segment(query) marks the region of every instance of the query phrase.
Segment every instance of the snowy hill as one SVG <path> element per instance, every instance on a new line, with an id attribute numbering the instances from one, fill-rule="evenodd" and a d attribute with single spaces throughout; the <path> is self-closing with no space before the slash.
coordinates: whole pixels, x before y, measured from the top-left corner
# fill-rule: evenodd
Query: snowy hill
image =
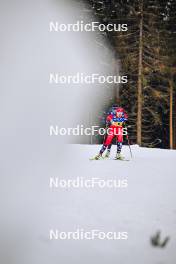
<path id="1" fill-rule="evenodd" d="M 132 145 L 134 159 L 128 162 L 112 160 L 115 153 L 115 146 L 113 146 L 111 160 L 90 161 L 89 158 L 97 153 L 101 146 L 95 145 L 66 145 L 61 160 L 60 149 L 55 154 L 55 159 L 42 160 L 43 167 L 39 164 L 34 164 L 35 169 L 30 169 L 30 177 L 22 175 L 18 184 L 12 186 L 13 200 L 15 210 L 20 213 L 15 218 L 12 209 L 9 214 L 9 223 L 4 223 L 11 227 L 11 244 L 7 246 L 12 255 L 15 243 L 15 252 L 22 250 L 24 263 L 65 264 L 81 263 L 88 264 L 92 263 L 111 264 L 121 263 L 126 264 L 150 264 L 175 264 L 176 258 L 176 194 L 175 190 L 176 182 L 175 171 L 176 151 L 141 148 Z M 74 231 L 78 228 L 82 228 L 86 231 L 97 229 L 104 231 L 128 231 L 128 240 L 49 240 L 49 233 L 51 229 L 63 231 Z M 59 179 L 75 179 L 81 176 L 84 180 L 96 177 L 106 180 L 108 179 L 127 180 L 128 188 L 94 188 L 90 189 L 82 188 L 69 188 L 65 189 L 49 187 L 50 177 L 59 177 Z M 171 238 L 165 248 L 152 247 L 150 243 L 150 237 L 155 234 L 157 230 L 161 230 L 161 237 L 162 241 L 168 234 Z M 123 149 L 123 155 L 129 158 L 129 150 L 126 145 Z M 6 228 L 6 240 L 7 238 L 7 226 Z M 25 235 L 21 230 L 25 230 Z"/>
<path id="2" fill-rule="evenodd" d="M 87 258 L 86 263 L 122 263 L 166 263 L 175 264 L 176 256 L 175 250 L 176 246 L 176 205 L 175 201 L 176 197 L 175 187 L 176 183 L 175 171 L 176 151 L 156 149 L 139 148 L 138 146 L 132 146 L 132 150 L 134 158 L 129 162 L 116 161 L 112 159 L 117 151 L 114 145 L 111 154 L 111 160 L 90 161 L 87 159 L 97 153 L 101 146 L 81 146 L 72 146 L 73 150 L 69 153 L 74 153 L 72 161 L 69 165 L 70 175 L 74 176 L 79 175 L 85 177 L 99 177 L 102 179 L 112 178 L 128 180 L 128 188 L 117 190 L 96 190 L 81 192 L 72 192 L 70 199 L 75 206 L 69 215 L 75 226 L 77 222 L 82 226 L 100 227 L 106 230 L 108 229 L 127 230 L 129 234 L 129 241 L 111 242 L 108 241 L 92 243 L 89 248 L 85 248 L 84 242 L 80 246 L 84 253 L 80 253 L 82 257 L 87 251 Z M 150 238 L 157 230 L 161 230 L 162 240 L 167 235 L 172 237 L 165 249 L 153 248 L 150 244 Z M 129 148 L 126 146 L 122 149 L 125 157 L 130 158 Z"/>

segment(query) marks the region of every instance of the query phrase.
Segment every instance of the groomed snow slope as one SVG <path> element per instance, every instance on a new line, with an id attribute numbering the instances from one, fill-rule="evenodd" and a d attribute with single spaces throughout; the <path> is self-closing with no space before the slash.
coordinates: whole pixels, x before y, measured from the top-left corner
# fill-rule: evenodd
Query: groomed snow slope
<path id="1" fill-rule="evenodd" d="M 18 237 L 25 222 L 25 230 L 30 231 L 27 240 L 21 239 L 25 261 L 22 263 L 63 264 L 74 264 L 78 263 L 91 264 L 118 264 L 176 264 L 176 193 L 175 189 L 176 183 L 175 165 L 176 159 L 176 151 L 156 149 L 139 148 L 138 146 L 132 146 L 134 158 L 130 161 L 117 161 L 112 159 L 115 154 L 115 146 L 113 146 L 111 160 L 90 161 L 89 158 L 96 154 L 101 146 L 95 145 L 66 145 L 65 150 L 66 154 L 61 158 L 61 150 L 58 151 L 55 157 L 58 163 L 54 161 L 49 170 L 40 174 L 40 168 L 38 168 L 38 176 L 31 173 L 30 177 L 27 181 L 28 187 L 31 191 L 28 206 L 25 210 L 21 212 L 21 218 L 16 221 L 15 225 L 19 225 Z M 120 189 L 100 189 L 97 187 L 94 189 L 49 189 L 49 177 L 58 177 L 61 179 L 74 179 L 79 176 L 88 179 L 95 177 L 103 179 L 128 179 L 128 187 Z M 88 241 L 88 240 L 77 241 L 69 240 L 49 240 L 49 229 L 56 229 L 63 231 L 75 231 L 78 228 L 82 228 L 86 231 L 93 229 L 98 229 L 105 232 L 112 231 L 124 231 L 128 232 L 128 240 L 115 241 L 101 240 Z M 171 238 L 166 247 L 162 249 L 150 246 L 150 236 L 154 234 L 160 229 L 163 240 L 168 234 Z M 128 146 L 123 147 L 123 154 L 128 158 L 130 157 Z M 45 160 L 43 164 L 44 169 L 48 161 Z"/>
<path id="2" fill-rule="evenodd" d="M 95 156 L 101 146 L 79 145 L 70 146 L 68 161 L 68 172 L 69 178 L 78 176 L 88 178 L 95 177 L 117 179 L 128 179 L 128 188 L 116 190 L 99 190 L 98 188 L 93 190 L 74 190 L 66 194 L 68 201 L 66 207 L 67 217 L 71 220 L 69 226 L 77 226 L 93 228 L 99 228 L 103 230 L 123 230 L 128 231 L 129 235 L 128 241 L 108 241 L 80 242 L 78 251 L 76 242 L 74 246 L 76 252 L 72 255 L 78 257 L 85 263 L 122 263 L 126 264 L 137 263 L 157 263 L 161 263 L 174 264 L 176 260 L 176 193 L 175 189 L 176 183 L 176 172 L 175 168 L 176 156 L 176 151 L 156 149 L 140 148 L 137 146 L 132 146 L 132 150 L 134 158 L 129 162 L 124 162 L 113 160 L 116 150 L 114 145 L 111 154 L 111 160 L 89 161 L 89 157 Z M 170 235 L 171 239 L 165 249 L 153 248 L 150 244 L 150 238 L 157 230 L 161 230 L 162 240 L 166 235 Z M 122 151 L 126 158 L 130 158 L 129 147 L 125 146 Z"/>

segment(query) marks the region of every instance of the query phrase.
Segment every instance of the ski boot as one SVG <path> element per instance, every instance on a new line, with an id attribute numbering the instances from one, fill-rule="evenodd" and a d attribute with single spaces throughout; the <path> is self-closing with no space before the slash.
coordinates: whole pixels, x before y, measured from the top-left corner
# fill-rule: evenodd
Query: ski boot
<path id="1" fill-rule="evenodd" d="M 107 150 L 105 155 L 104 158 L 109 158 L 110 156 L 110 150 Z"/>
<path id="2" fill-rule="evenodd" d="M 102 154 L 101 155 L 100 153 L 95 156 L 95 157 L 89 159 L 92 160 L 98 160 L 103 159 Z"/>
<path id="3" fill-rule="evenodd" d="M 118 160 L 124 160 L 124 157 L 120 154 L 122 153 L 117 153 L 115 159 Z"/>

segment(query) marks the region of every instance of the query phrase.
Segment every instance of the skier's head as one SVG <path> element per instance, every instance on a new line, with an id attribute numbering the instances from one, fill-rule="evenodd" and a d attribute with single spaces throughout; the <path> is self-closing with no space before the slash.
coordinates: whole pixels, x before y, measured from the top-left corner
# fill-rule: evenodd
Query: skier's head
<path id="1" fill-rule="evenodd" d="M 112 106 L 110 112 L 112 115 L 116 115 L 116 107 Z"/>
<path id="2" fill-rule="evenodd" d="M 118 108 L 118 105 L 117 104 L 113 104 L 112 107 L 112 108 L 116 109 L 114 108 Z"/>
<path id="3" fill-rule="evenodd" d="M 116 115 L 116 109 L 119 107 L 115 104 L 113 105 L 112 105 L 111 109 L 111 113 L 112 115 Z"/>

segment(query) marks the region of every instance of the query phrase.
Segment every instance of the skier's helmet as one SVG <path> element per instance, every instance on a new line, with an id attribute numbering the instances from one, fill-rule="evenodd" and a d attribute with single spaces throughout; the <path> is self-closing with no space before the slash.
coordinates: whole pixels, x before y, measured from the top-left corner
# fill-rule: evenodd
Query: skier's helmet
<path id="1" fill-rule="evenodd" d="M 116 115 L 116 111 L 118 107 L 118 105 L 114 104 L 113 104 L 111 108 L 111 113 L 112 115 Z"/>
<path id="2" fill-rule="evenodd" d="M 112 115 L 116 115 L 116 110 L 118 106 L 117 105 L 113 105 L 111 108 L 110 112 Z"/>

